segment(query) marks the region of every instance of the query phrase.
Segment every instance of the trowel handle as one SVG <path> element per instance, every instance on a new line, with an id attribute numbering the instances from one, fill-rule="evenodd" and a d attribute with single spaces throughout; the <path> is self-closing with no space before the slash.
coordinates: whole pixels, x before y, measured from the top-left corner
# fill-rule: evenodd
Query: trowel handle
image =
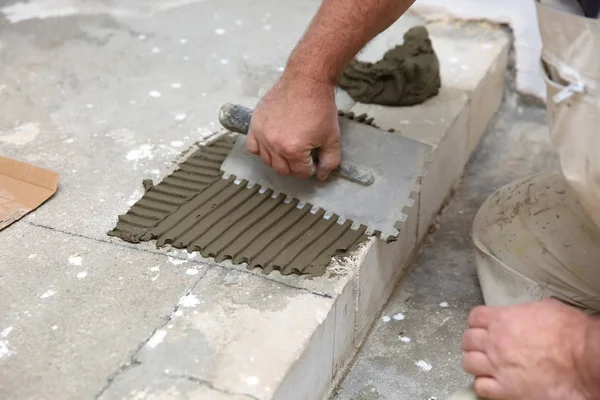
<path id="1" fill-rule="evenodd" d="M 230 103 L 226 103 L 220 108 L 219 115 L 219 120 L 222 126 L 232 132 L 247 135 L 252 117 L 253 110 L 244 106 Z M 340 166 L 333 171 L 334 174 L 353 182 L 366 186 L 373 184 L 374 180 L 374 175 L 369 171 L 363 168 L 360 168 L 345 162 L 341 162 Z M 318 149 L 314 148 L 311 152 L 313 160 L 318 164 Z"/>
<path id="2" fill-rule="evenodd" d="M 240 104 L 225 103 L 220 109 L 219 114 L 219 120 L 222 126 L 232 132 L 247 135 L 249 128 L 252 116 L 253 110 Z"/>
<path id="3" fill-rule="evenodd" d="M 253 110 L 240 104 L 225 103 L 221 108 L 219 114 L 219 120 L 222 126 L 230 131 L 246 135 L 248 132 L 252 116 Z M 313 149 L 311 153 L 314 161 L 318 163 L 318 153 L 317 149 Z"/>

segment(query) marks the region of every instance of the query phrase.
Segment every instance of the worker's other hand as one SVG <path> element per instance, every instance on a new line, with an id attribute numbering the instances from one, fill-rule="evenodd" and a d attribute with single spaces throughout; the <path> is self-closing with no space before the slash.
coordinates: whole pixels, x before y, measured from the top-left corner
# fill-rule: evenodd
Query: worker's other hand
<path id="1" fill-rule="evenodd" d="M 591 318 L 579 311 L 556 300 L 544 300 L 540 302 L 508 307 L 479 307 L 474 309 L 468 317 L 469 330 L 463 336 L 462 347 L 465 352 L 463 359 L 463 366 L 466 372 L 475 376 L 474 389 L 478 396 L 491 399 L 512 400 L 577 400 L 598 399 L 597 395 L 591 394 L 590 385 L 595 386 L 583 354 Z"/>
<path id="2" fill-rule="evenodd" d="M 282 77 L 264 97 L 254 111 L 247 137 L 247 148 L 250 152 L 260 156 L 265 164 L 271 167 L 280 175 L 291 175 L 301 178 L 307 178 L 316 174 L 318 179 L 323 180 L 340 164 L 340 131 L 334 93 L 334 85 L 316 80 L 302 74 L 286 71 Z M 312 161 L 311 150 L 318 147 L 318 166 Z"/>

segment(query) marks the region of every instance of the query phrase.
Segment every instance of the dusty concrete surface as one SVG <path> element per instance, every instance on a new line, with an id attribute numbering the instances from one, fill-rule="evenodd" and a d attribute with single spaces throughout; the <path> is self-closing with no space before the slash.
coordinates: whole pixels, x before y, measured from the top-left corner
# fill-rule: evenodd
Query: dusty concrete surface
<path id="1" fill-rule="evenodd" d="M 124 211 L 142 195 L 141 179 L 164 177 L 173 167 L 172 161 L 183 149 L 216 129 L 217 111 L 223 102 L 236 101 L 252 106 L 281 72 L 286 57 L 318 6 L 319 0 L 297 1 L 290 13 L 289 4 L 275 0 L 241 1 L 162 0 L 158 1 L 44 0 L 20 1 L 0 0 L 0 154 L 59 171 L 62 180 L 55 198 L 0 234 L 0 276 L 0 398 L 90 398 L 120 394 L 147 395 L 162 391 L 163 398 L 197 398 L 240 399 L 271 398 L 267 389 L 279 384 L 279 399 L 310 398 L 317 384 L 320 392 L 348 356 L 354 340 L 356 290 L 351 273 L 331 279 L 302 280 L 277 274 L 258 276 L 223 263 L 222 267 L 180 251 L 156 250 L 153 244 L 129 245 L 105 235 Z M 296 353 L 281 353 L 280 375 L 248 375 L 245 364 L 224 351 L 218 339 L 206 354 L 225 361 L 214 364 L 214 375 L 205 373 L 207 363 L 196 363 L 193 357 L 176 360 L 169 357 L 204 346 L 190 337 L 221 323 L 231 314 L 247 328 L 227 331 L 241 341 L 255 325 L 287 315 L 285 302 L 306 311 L 305 320 L 286 319 L 281 331 L 255 329 L 269 335 L 264 344 L 288 334 Z M 407 27 L 421 22 L 410 15 L 379 38 L 361 57 L 367 58 L 395 44 Z M 229 289 L 214 285 L 230 273 L 253 289 L 246 293 L 233 283 Z M 212 318 L 198 320 L 204 295 L 205 304 L 221 305 L 227 312 L 210 311 Z M 137 370 L 155 374 L 152 386 L 134 379 Z M 260 303 L 266 292 L 274 292 L 281 303 Z M 349 110 L 355 103 L 340 94 L 338 106 Z M 159 366 L 172 363 L 180 376 L 172 376 Z M 482 38 L 481 48 L 492 45 Z M 455 100 L 466 104 L 465 96 Z"/>
<path id="2" fill-rule="evenodd" d="M 517 178 L 526 176 L 536 172 L 558 169 L 558 162 L 551 149 L 543 109 L 517 104 L 517 99 L 511 95 L 471 159 L 464 176 L 455 193 L 439 219 L 439 230 L 431 236 L 413 266 L 414 270 L 395 292 L 374 327 L 345 379 L 341 384 L 334 398 L 338 400 L 385 400 L 444 399 L 460 387 L 470 383 L 470 378 L 461 369 L 460 338 L 466 327 L 466 317 L 472 307 L 483 302 L 477 279 L 470 233 L 472 220 L 480 205 L 493 191 Z"/>

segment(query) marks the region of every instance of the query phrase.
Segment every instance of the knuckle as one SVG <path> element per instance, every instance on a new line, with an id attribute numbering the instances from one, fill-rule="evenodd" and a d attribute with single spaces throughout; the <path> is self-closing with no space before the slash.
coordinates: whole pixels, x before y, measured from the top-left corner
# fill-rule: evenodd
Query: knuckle
<path id="1" fill-rule="evenodd" d="M 281 146 L 280 145 L 282 155 L 289 159 L 297 158 L 300 152 L 298 146 L 291 144 L 285 144 Z"/>

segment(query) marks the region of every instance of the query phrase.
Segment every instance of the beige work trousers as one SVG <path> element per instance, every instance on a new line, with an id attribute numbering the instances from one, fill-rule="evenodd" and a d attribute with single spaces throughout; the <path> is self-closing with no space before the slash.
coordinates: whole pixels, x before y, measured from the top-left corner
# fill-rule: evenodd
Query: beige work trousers
<path id="1" fill-rule="evenodd" d="M 479 280 L 486 305 L 506 306 L 553 297 L 592 313 L 600 312 L 600 20 L 587 18 L 559 10 L 536 1 L 543 46 L 541 65 L 547 87 L 547 119 L 553 145 L 560 158 L 561 172 L 533 176 L 510 184 L 498 190 L 482 205 L 474 221 L 473 230 Z M 476 396 L 470 388 L 465 388 L 453 395 L 449 400 L 477 400 Z"/>

